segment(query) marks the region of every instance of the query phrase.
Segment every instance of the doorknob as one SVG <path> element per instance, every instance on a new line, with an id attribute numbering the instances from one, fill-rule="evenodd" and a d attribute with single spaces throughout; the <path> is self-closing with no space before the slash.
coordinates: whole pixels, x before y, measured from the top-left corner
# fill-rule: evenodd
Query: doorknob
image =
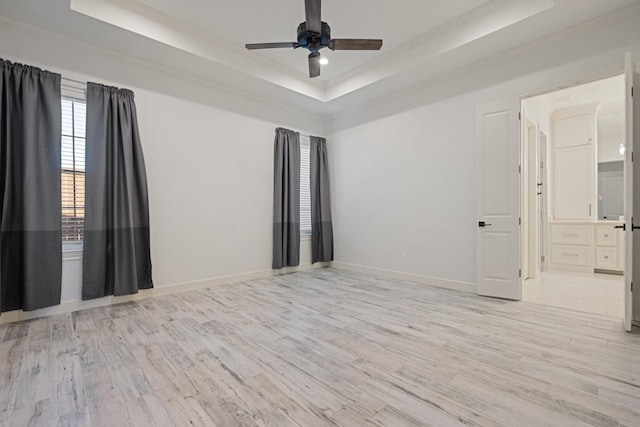
<path id="1" fill-rule="evenodd" d="M 493 225 L 491 224 L 485 223 L 485 221 L 479 221 L 478 224 L 479 227 L 487 227 Z"/>

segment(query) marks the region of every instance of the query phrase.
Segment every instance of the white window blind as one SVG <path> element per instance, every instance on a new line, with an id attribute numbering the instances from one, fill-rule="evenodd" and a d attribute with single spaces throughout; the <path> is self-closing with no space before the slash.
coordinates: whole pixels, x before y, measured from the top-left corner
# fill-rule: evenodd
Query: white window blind
<path id="1" fill-rule="evenodd" d="M 310 140 L 308 136 L 300 135 L 300 154 L 301 160 L 300 175 L 300 228 L 301 236 L 311 236 L 311 205 L 310 182 Z"/>
<path id="2" fill-rule="evenodd" d="M 85 192 L 85 172 L 86 102 L 72 98 L 62 98 L 62 133 L 61 150 L 62 230 L 63 242 L 82 242 L 84 234 Z"/>

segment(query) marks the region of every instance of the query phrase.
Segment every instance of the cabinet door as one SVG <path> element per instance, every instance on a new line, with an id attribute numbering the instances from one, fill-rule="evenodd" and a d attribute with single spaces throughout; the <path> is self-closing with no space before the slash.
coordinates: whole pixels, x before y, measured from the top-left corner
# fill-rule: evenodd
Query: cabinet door
<path id="1" fill-rule="evenodd" d="M 558 120 L 555 123 L 555 148 L 558 149 L 593 144 L 595 137 L 595 115 L 587 115 Z"/>
<path id="2" fill-rule="evenodd" d="M 606 269 L 611 270 L 617 270 L 619 265 L 618 260 L 618 252 L 616 247 L 597 247 L 596 254 L 596 268 Z"/>
<path id="3" fill-rule="evenodd" d="M 597 225 L 597 246 L 618 247 L 618 238 L 619 234 L 618 230 L 614 228 L 614 225 Z"/>
<path id="4" fill-rule="evenodd" d="M 559 150 L 555 150 L 555 191 L 554 204 L 555 218 L 565 220 L 591 220 L 594 214 L 595 176 L 594 149 L 593 145 L 583 145 L 583 146 Z"/>

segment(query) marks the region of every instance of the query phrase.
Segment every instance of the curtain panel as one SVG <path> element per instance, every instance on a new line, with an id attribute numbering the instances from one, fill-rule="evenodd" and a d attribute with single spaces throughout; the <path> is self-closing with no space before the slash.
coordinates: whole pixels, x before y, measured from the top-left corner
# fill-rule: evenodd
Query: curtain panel
<path id="1" fill-rule="evenodd" d="M 62 265 L 61 196 L 61 76 L 38 68 L 14 63 L 0 59 L 0 312 L 21 309 L 28 311 L 60 304 Z"/>
<path id="2" fill-rule="evenodd" d="M 330 202 L 330 195 L 328 161 L 326 147 L 326 140 L 323 138 L 310 136 L 310 172 L 311 210 L 312 232 L 312 263 L 333 261 L 334 255 L 333 233 Z"/>
<path id="3" fill-rule="evenodd" d="M 272 269 L 278 269 L 289 266 L 299 266 L 300 239 L 300 133 L 281 128 L 277 128 L 274 144 L 274 201 L 273 224 L 273 256 Z"/>
<path id="4" fill-rule="evenodd" d="M 139 289 L 153 288 L 151 270 L 148 194 L 146 173 L 137 120 L 133 91 L 88 82 L 87 90 L 86 191 L 84 253 L 83 258 L 83 300 L 112 295 L 124 295 L 137 293 Z"/>

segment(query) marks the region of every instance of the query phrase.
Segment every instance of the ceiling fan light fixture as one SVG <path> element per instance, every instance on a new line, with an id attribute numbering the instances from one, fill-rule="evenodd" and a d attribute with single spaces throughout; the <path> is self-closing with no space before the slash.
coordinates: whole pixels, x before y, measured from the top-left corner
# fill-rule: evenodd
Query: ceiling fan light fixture
<path id="1" fill-rule="evenodd" d="M 250 50 L 261 49 L 284 48 L 302 48 L 307 49 L 310 53 L 308 57 L 309 73 L 309 78 L 314 78 L 320 76 L 320 66 L 328 64 L 328 60 L 320 57 L 320 50 L 326 48 L 333 51 L 340 50 L 370 50 L 380 50 L 384 41 L 380 39 L 331 39 L 331 27 L 325 22 L 321 20 L 321 4 L 322 0 L 305 0 L 305 8 L 306 20 L 298 25 L 296 42 L 256 43 L 246 44 L 245 47 Z"/>

